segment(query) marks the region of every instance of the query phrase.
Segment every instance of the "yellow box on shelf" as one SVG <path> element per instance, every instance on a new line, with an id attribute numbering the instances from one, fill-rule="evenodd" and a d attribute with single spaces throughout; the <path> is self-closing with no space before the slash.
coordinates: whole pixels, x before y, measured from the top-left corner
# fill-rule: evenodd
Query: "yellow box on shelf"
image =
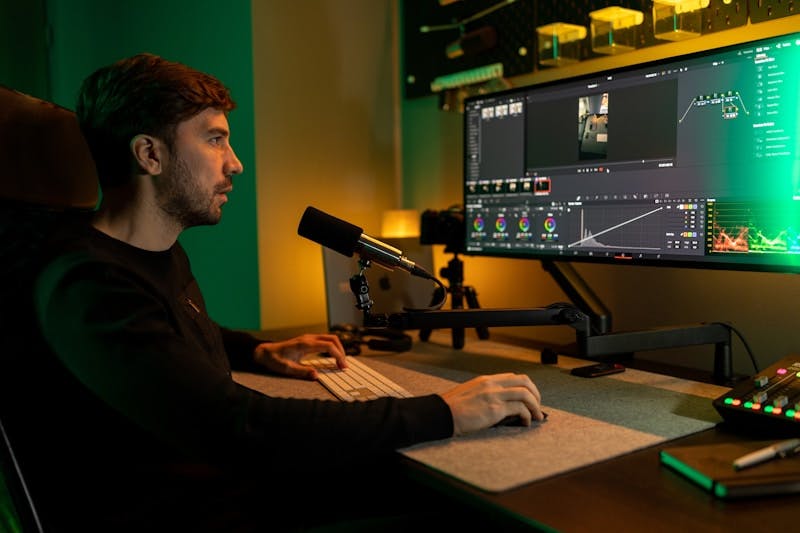
<path id="1" fill-rule="evenodd" d="M 586 27 L 578 25 L 560 22 L 556 22 L 537 27 L 539 60 L 540 65 L 547 66 L 557 66 L 568 63 L 573 63 L 580 60 L 580 43 L 587 35 Z"/>
<path id="2" fill-rule="evenodd" d="M 678 41 L 700 36 L 702 32 L 702 9 L 707 8 L 711 0 L 653 0 L 653 25 L 655 38 L 663 40 Z"/>
<path id="3" fill-rule="evenodd" d="M 637 48 L 637 44 L 639 27 L 644 19 L 644 15 L 641 11 L 614 6 L 610 6 L 602 9 L 590 12 L 591 44 L 594 53 L 613 54 L 630 51 Z"/>

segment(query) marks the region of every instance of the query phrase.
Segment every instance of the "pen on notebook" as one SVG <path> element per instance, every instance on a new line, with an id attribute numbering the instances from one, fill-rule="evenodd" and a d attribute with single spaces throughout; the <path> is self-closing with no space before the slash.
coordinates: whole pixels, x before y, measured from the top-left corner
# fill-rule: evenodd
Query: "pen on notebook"
<path id="1" fill-rule="evenodd" d="M 795 438 L 779 442 L 744 455 L 738 458 L 733 461 L 733 469 L 740 470 L 749 467 L 777 458 L 783 458 L 800 452 L 800 439 Z"/>

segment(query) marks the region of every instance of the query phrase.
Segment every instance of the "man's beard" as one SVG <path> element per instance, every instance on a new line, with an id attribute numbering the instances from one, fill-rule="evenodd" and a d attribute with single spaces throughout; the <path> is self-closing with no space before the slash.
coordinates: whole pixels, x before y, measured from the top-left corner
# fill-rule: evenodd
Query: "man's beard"
<path id="1" fill-rule="evenodd" d="M 184 160 L 179 157 L 174 157 L 165 173 L 158 177 L 156 182 L 157 200 L 161 210 L 184 228 L 202 225 L 215 225 L 221 220 L 221 209 L 213 207 L 214 196 L 208 196 L 197 184 Z"/>

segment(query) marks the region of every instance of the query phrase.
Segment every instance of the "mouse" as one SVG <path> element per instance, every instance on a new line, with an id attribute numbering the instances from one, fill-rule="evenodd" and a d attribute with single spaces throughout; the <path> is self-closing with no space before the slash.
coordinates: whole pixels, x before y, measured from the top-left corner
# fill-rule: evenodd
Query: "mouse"
<path id="1" fill-rule="evenodd" d="M 524 427 L 523 419 L 518 415 L 511 415 L 507 416 L 491 427 L 510 426 L 519 426 Z M 531 426 L 539 424 L 547 420 L 548 417 L 548 413 L 543 413 L 544 418 L 540 421 L 533 420 Z"/>

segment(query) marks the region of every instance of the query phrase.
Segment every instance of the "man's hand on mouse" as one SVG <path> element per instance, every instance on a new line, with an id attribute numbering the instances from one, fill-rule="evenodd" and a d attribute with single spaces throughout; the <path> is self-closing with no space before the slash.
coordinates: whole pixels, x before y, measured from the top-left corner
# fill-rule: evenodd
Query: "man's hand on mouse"
<path id="1" fill-rule="evenodd" d="M 441 395 L 450 408 L 453 416 L 454 436 L 462 435 L 495 425 L 506 417 L 517 416 L 521 425 L 529 426 L 533 420 L 540 421 L 544 420 L 545 416 L 541 409 L 541 394 L 536 386 L 527 375 L 510 373 L 479 376 L 457 386 Z"/>

